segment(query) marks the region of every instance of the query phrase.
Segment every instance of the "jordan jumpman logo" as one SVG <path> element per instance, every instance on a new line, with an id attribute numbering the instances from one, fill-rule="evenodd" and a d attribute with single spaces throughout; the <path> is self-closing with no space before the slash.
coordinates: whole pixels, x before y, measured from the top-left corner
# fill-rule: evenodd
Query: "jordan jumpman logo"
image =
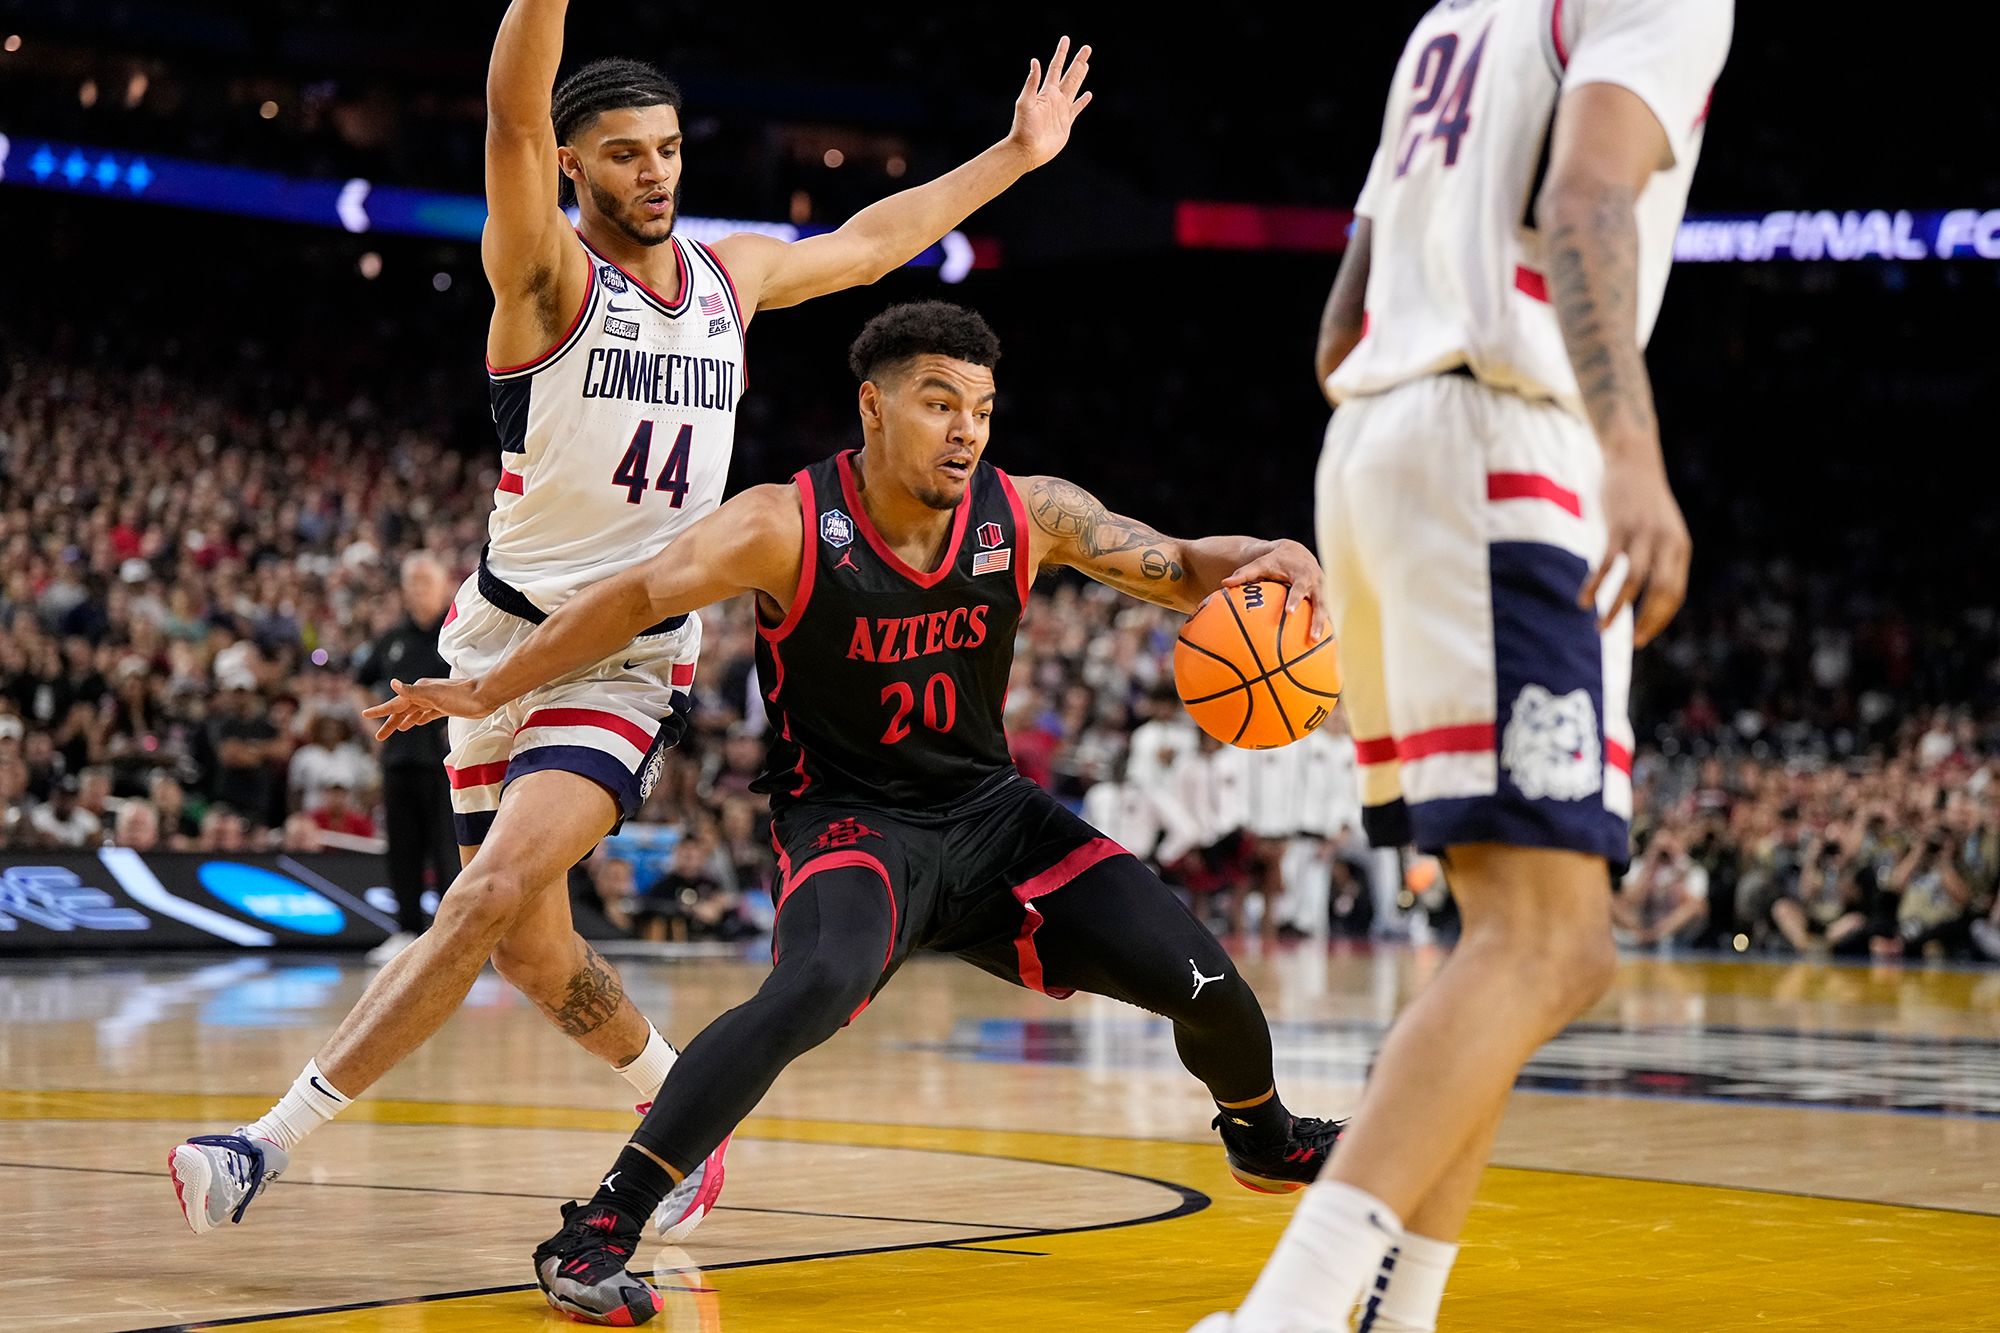
<path id="1" fill-rule="evenodd" d="M 1198 998 L 1201 989 L 1208 983 L 1223 980 L 1223 973 L 1209 978 L 1200 973 L 1197 965 L 1190 959 L 1190 963 L 1194 979 L 1194 989 L 1192 998 Z"/>
<path id="2" fill-rule="evenodd" d="M 852 552 L 848 551 L 843 553 L 841 560 L 833 567 L 837 569 L 844 568 L 858 570 L 858 566 L 854 565 L 852 558 Z"/>

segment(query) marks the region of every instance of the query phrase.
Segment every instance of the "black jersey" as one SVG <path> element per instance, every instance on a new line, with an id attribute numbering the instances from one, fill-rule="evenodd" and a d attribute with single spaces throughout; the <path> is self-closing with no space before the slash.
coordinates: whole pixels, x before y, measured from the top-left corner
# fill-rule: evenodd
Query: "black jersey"
<path id="1" fill-rule="evenodd" d="M 1032 575 L 1025 511 L 1010 478 L 985 463 L 978 465 L 955 512 L 943 559 L 932 573 L 918 572 L 894 554 L 873 527 L 860 501 L 849 453 L 838 454 L 796 474 L 805 525 L 798 591 L 783 623 L 773 628 L 758 620 L 757 659 L 774 741 L 769 766 L 754 785 L 777 805 L 822 800 L 929 809 L 955 800 L 1011 766 L 1002 713 L 1018 626 Z"/>

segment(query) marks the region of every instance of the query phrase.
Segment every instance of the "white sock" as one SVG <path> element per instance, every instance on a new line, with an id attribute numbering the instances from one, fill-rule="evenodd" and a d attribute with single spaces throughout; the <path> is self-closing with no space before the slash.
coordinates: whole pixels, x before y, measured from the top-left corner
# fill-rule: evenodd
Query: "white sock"
<path id="1" fill-rule="evenodd" d="M 629 1063 L 617 1068 L 617 1072 L 639 1093 L 642 1100 L 651 1100 L 656 1097 L 666 1075 L 678 1058 L 678 1051 L 662 1037 L 658 1031 L 649 1024 L 649 1036 L 643 1051 Z"/>
<path id="2" fill-rule="evenodd" d="M 1340 1182 L 1322 1181 L 1308 1187 L 1281 1240 L 1237 1314 L 1235 1328 L 1245 1333 L 1292 1328 L 1310 1320 L 1329 1328 L 1346 1328 L 1348 1316 L 1376 1275 L 1387 1251 L 1402 1238 L 1401 1221 L 1389 1207 L 1368 1193 Z"/>
<path id="3" fill-rule="evenodd" d="M 337 1091 L 319 1070 L 316 1061 L 309 1061 L 288 1092 L 262 1117 L 245 1128 L 245 1135 L 272 1142 L 289 1152 L 309 1134 L 329 1121 L 353 1100 Z"/>
<path id="4" fill-rule="evenodd" d="M 1460 1247 L 1408 1232 L 1383 1259 L 1373 1291 L 1358 1323 L 1356 1333 L 1435 1333 L 1444 1289 Z"/>

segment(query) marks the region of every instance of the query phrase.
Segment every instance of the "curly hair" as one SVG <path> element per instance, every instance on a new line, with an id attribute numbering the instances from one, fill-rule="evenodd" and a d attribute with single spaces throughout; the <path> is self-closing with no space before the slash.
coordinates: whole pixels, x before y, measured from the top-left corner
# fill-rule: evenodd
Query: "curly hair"
<path id="1" fill-rule="evenodd" d="M 574 71 L 554 88 L 550 113 L 557 143 L 567 145 L 607 110 L 664 105 L 679 111 L 683 105 L 680 87 L 650 63 L 626 58 L 609 58 L 592 61 Z M 566 206 L 574 201 L 574 190 L 566 176 L 560 183 L 561 201 Z"/>
<path id="2" fill-rule="evenodd" d="M 848 364 L 859 381 L 875 380 L 918 356 L 931 353 L 990 368 L 1000 359 L 1001 349 L 997 336 L 981 315 L 967 308 L 943 301 L 926 301 L 894 305 L 869 320 L 849 349 Z"/>

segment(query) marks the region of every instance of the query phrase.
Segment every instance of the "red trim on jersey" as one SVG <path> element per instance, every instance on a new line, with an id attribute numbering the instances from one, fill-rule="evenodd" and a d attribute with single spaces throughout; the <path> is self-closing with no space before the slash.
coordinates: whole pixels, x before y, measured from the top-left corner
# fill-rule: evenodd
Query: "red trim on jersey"
<path id="1" fill-rule="evenodd" d="M 589 726 L 609 731 L 619 736 L 643 752 L 651 747 L 655 736 L 627 718 L 604 710 L 581 708 L 543 708 L 530 713 L 517 732 L 540 727 L 568 727 Z"/>
<path id="2" fill-rule="evenodd" d="M 1495 723 L 1485 722 L 1437 728 L 1401 737 L 1396 742 L 1397 755 L 1402 762 L 1409 762 L 1439 754 L 1488 752 L 1495 748 Z"/>
<path id="3" fill-rule="evenodd" d="M 1487 474 L 1487 498 L 1491 501 L 1522 499 L 1533 499 L 1549 501 L 1576 517 L 1581 517 L 1580 496 L 1574 491 L 1564 487 L 1545 475 L 1529 473 L 1498 472 Z"/>
<path id="4" fill-rule="evenodd" d="M 496 488 L 500 493 L 517 494 L 524 494 L 525 488 L 525 478 L 522 474 L 503 468 L 502 475 Z"/>
<path id="5" fill-rule="evenodd" d="M 1356 738 L 1355 743 L 1356 762 L 1362 766 L 1372 766 L 1394 761 L 1397 756 L 1396 743 L 1392 736 L 1364 739 Z"/>
<path id="6" fill-rule="evenodd" d="M 579 239 L 587 251 L 601 262 L 618 271 L 663 309 L 672 318 L 685 312 L 691 293 L 691 285 L 686 256 L 676 238 L 670 238 L 669 243 L 672 247 L 677 261 L 678 305 L 661 296 L 637 276 L 595 250 L 579 231 Z"/>
<path id="7" fill-rule="evenodd" d="M 543 353 L 517 365 L 505 367 L 495 367 L 489 358 L 485 361 L 490 376 L 511 375 L 533 368 L 551 359 L 565 347 L 576 333 L 592 303 L 595 283 L 595 266 L 590 259 L 590 254 L 586 253 L 586 283 L 582 301 L 567 330 Z"/>
<path id="8" fill-rule="evenodd" d="M 1010 890 L 1024 908 L 1023 927 L 1016 940 L 1018 970 L 1024 987 L 1062 999 L 1074 992 L 1067 990 L 1047 990 L 1040 959 L 1033 942 L 1033 936 L 1044 918 L 1032 904 L 1033 900 L 1063 887 L 1094 866 L 1113 856 L 1128 854 L 1126 849 L 1109 837 L 1099 837 L 1074 849 L 1053 866 Z"/>
<path id="9" fill-rule="evenodd" d="M 442 623 L 441 628 L 452 624 L 458 617 L 459 613 L 459 609 L 455 601 L 451 605 L 445 618 Z"/>
<path id="10" fill-rule="evenodd" d="M 1032 581 L 1038 571 L 1034 566 L 1030 530 L 1024 504 L 1010 476 L 1002 470 L 995 468 L 996 472 L 1013 515 L 1016 553 L 1015 567 L 1016 581 L 1023 619 L 1026 615 Z"/>
<path id="11" fill-rule="evenodd" d="M 806 880 L 819 873 L 842 868 L 859 868 L 872 870 L 881 880 L 888 896 L 890 909 L 890 936 L 883 963 L 885 970 L 894 957 L 897 935 L 898 912 L 891 877 L 881 861 L 867 852 L 857 849 L 844 849 L 816 857 L 799 867 L 795 873 L 788 874 L 781 883 L 779 898 L 775 906 L 773 932 L 775 949 L 775 915 Z M 849 1017 L 849 1021 L 868 1005 L 865 998 Z"/>
<path id="12" fill-rule="evenodd" d="M 1361 324 L 1361 328 L 1359 338 L 1366 338 L 1371 330 L 1372 322 L 1372 317 L 1369 311 L 1364 308 Z"/>
<path id="13" fill-rule="evenodd" d="M 954 569 L 972 505 L 973 488 L 970 479 L 956 510 L 952 530 L 945 553 L 936 569 L 926 574 L 917 571 L 896 555 L 874 526 L 861 502 L 850 463 L 855 451 L 850 450 L 837 455 L 836 460 L 845 499 L 852 512 L 851 516 L 877 555 L 895 572 L 924 589 L 935 587 Z"/>
<path id="14" fill-rule="evenodd" d="M 1517 264 L 1514 277 L 1515 288 L 1533 299 L 1543 303 L 1549 303 L 1550 299 L 1545 276 L 1541 272 Z"/>
<path id="15" fill-rule="evenodd" d="M 1605 751 L 1607 761 L 1611 767 L 1629 776 L 1632 770 L 1633 758 L 1632 752 L 1620 743 L 1607 737 L 1605 741 Z"/>
<path id="16" fill-rule="evenodd" d="M 490 785 L 503 780 L 508 766 L 508 759 L 462 768 L 445 765 L 449 786 L 455 790 Z"/>
<path id="17" fill-rule="evenodd" d="M 1551 11 L 1551 33 L 1553 45 L 1559 64 L 1566 68 L 1570 56 L 1562 33 L 1562 16 L 1563 0 L 1554 0 Z"/>
<path id="18" fill-rule="evenodd" d="M 774 628 L 766 625 L 760 610 L 754 618 L 758 633 L 772 646 L 774 659 L 778 658 L 775 646 L 794 630 L 810 599 L 816 579 L 817 541 L 813 528 L 818 514 L 818 509 L 812 480 L 807 470 L 801 470 L 793 478 L 799 494 L 802 517 L 802 535 L 799 578 L 792 601 L 781 623 Z M 770 697 L 775 701 L 778 688 L 774 685 Z"/>
<path id="19" fill-rule="evenodd" d="M 692 685 L 695 677 L 696 667 L 695 662 L 682 662 L 673 664 L 670 674 L 670 682 L 672 687 L 681 688 Z"/>

